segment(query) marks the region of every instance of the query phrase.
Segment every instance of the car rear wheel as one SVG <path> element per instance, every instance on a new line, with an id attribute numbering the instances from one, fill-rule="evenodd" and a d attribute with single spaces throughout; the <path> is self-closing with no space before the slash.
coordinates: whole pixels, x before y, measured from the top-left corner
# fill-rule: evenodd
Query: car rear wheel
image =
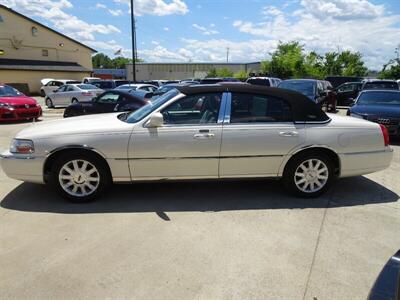
<path id="1" fill-rule="evenodd" d="M 86 153 L 75 153 L 69 155 L 61 156 L 54 164 L 52 170 L 52 182 L 59 194 L 68 200 L 74 202 L 87 202 L 98 198 L 109 184 L 111 180 L 104 162 L 94 156 Z"/>
<path id="2" fill-rule="evenodd" d="M 318 197 L 319 196 L 328 190 L 334 178 L 334 167 L 332 162 L 327 156 L 316 153 L 307 153 L 305 154 L 301 154 L 289 161 L 284 173 L 283 178 L 286 188 L 294 194 L 301 197 L 308 198 Z"/>
<path id="3" fill-rule="evenodd" d="M 79 103 L 79 101 L 75 98 L 73 98 L 71 102 L 72 104 Z"/>
<path id="4" fill-rule="evenodd" d="M 47 107 L 50 108 L 54 108 L 54 106 L 52 100 L 50 98 L 46 98 L 45 102 Z"/>

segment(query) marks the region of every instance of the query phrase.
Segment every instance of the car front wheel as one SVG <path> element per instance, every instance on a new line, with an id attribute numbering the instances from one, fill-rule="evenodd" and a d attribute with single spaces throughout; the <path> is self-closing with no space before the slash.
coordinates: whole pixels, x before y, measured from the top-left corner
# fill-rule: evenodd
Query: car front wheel
<path id="1" fill-rule="evenodd" d="M 330 158 L 322 154 L 316 154 L 310 153 L 308 154 L 300 155 L 290 160 L 285 170 L 283 178 L 286 188 L 293 193 L 298 196 L 306 198 L 311 198 L 319 196 L 328 190 L 334 178 L 334 167 Z"/>
<path id="2" fill-rule="evenodd" d="M 70 154 L 72 155 L 61 156 L 54 164 L 52 171 L 52 182 L 61 196 L 73 202 L 87 202 L 95 199 L 99 197 L 110 182 L 110 177 L 106 166 L 100 159 L 85 153 Z"/>
<path id="3" fill-rule="evenodd" d="M 52 100 L 50 98 L 46 98 L 45 102 L 47 107 L 49 108 L 53 108 L 54 106 Z"/>

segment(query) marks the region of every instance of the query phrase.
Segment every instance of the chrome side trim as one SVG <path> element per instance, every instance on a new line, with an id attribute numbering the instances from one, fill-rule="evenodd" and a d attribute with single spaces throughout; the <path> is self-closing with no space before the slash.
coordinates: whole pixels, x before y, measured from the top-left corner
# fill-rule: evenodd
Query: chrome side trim
<path id="1" fill-rule="evenodd" d="M 80 149 L 89 150 L 94 152 L 98 154 L 105 159 L 107 159 L 104 154 L 93 148 L 86 145 L 67 145 L 69 146 L 64 146 L 56 148 L 50 151 L 46 151 L 47 153 L 45 157 L 46 159 L 53 154 L 62 150 L 69 149 Z"/>
<path id="2" fill-rule="evenodd" d="M 208 157 L 171 157 L 151 158 L 152 157 L 146 158 L 113 158 L 116 160 L 173 160 L 194 159 L 230 159 L 251 158 L 256 158 L 277 157 L 282 157 L 285 155 L 252 155 L 250 156 L 223 156 L 219 157 L 219 156 L 212 157 L 206 156 Z"/>
<path id="3" fill-rule="evenodd" d="M 22 157 L 14 155 L 8 155 L 0 154 L 0 159 L 10 159 L 27 160 L 44 159 L 45 157 L 38 156 L 30 157 Z"/>
<path id="4" fill-rule="evenodd" d="M 394 150 L 390 148 L 388 149 L 372 151 L 353 152 L 347 153 L 338 153 L 341 155 L 350 155 L 348 156 L 355 155 L 372 154 L 385 153 L 390 153 L 394 151 Z"/>

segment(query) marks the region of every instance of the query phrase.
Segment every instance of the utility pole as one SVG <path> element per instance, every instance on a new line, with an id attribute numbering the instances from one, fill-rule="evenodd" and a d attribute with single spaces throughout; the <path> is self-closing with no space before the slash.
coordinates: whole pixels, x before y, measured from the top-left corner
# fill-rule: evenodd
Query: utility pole
<path id="1" fill-rule="evenodd" d="M 395 52 L 397 55 L 397 61 L 399 61 L 400 57 L 400 45 L 399 43 L 398 47 L 395 48 Z"/>
<path id="2" fill-rule="evenodd" d="M 227 51 L 226 60 L 227 64 L 229 61 L 229 53 L 230 49 L 231 48 L 227 47 Z"/>
<path id="3" fill-rule="evenodd" d="M 130 1 L 131 13 L 131 26 L 132 46 L 132 56 L 133 76 L 133 82 L 136 82 L 136 58 L 137 60 L 136 51 L 136 28 L 135 24 L 134 5 L 134 0 L 132 0 Z"/>

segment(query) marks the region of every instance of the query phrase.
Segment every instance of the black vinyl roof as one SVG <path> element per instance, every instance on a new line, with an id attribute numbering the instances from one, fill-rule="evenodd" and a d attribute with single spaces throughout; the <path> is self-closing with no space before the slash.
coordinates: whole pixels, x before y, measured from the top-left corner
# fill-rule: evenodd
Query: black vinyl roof
<path id="1" fill-rule="evenodd" d="M 290 105 L 292 109 L 294 121 L 297 122 L 328 122 L 330 119 L 321 109 L 318 105 L 307 97 L 297 92 L 280 88 L 268 87 L 247 84 L 245 83 L 218 83 L 220 84 L 199 85 L 180 86 L 176 87 L 180 92 L 186 95 L 201 93 L 221 93 L 225 92 L 240 93 L 249 93 L 269 96 L 286 100 Z"/>

